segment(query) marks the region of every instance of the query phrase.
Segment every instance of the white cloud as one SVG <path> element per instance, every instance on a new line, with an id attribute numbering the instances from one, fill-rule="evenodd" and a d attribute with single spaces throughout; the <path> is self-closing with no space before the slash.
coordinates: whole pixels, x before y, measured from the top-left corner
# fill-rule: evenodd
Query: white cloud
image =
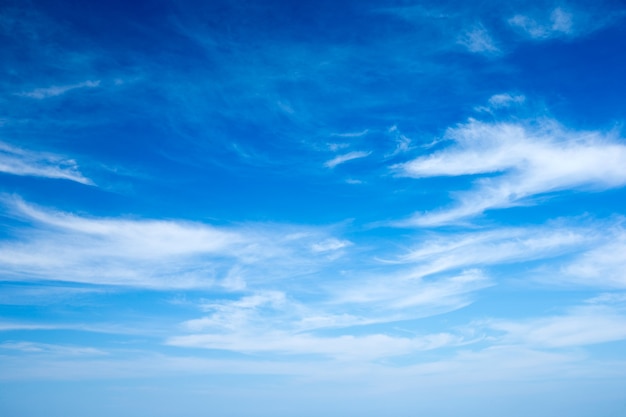
<path id="1" fill-rule="evenodd" d="M 352 138 L 361 137 L 366 135 L 369 133 L 369 129 L 364 129 L 364 130 L 357 132 L 338 133 L 334 133 L 330 136 L 342 137 L 347 138 Z"/>
<path id="2" fill-rule="evenodd" d="M 346 240 L 340 240 L 335 238 L 331 238 L 325 240 L 321 242 L 314 243 L 311 248 L 315 252 L 324 252 L 335 251 L 346 247 L 352 244 Z"/>
<path id="3" fill-rule="evenodd" d="M 362 322 L 379 323 L 429 316 L 456 310 L 471 304 L 473 293 L 493 285 L 490 279 L 481 271 L 477 269 L 468 269 L 431 279 L 424 279 L 431 273 L 418 267 L 397 271 L 393 270 L 378 276 L 353 281 L 347 284 L 338 284 L 332 291 L 331 305 L 335 305 L 337 310 L 346 312 L 359 311 L 364 312 L 360 319 Z"/>
<path id="4" fill-rule="evenodd" d="M 88 185 L 93 185 L 92 181 L 81 174 L 78 168 L 76 161 L 58 155 L 47 153 L 31 151 L 12 146 L 6 143 L 0 142 L 0 172 L 21 176 L 31 176 L 58 179 L 64 179 Z"/>
<path id="5" fill-rule="evenodd" d="M 281 225 L 240 225 L 236 227 L 214 227 L 203 223 L 169 220 L 145 220 L 90 218 L 38 208 L 15 199 L 6 202 L 14 215 L 32 224 L 20 232 L 19 236 L 6 238 L 0 242 L 0 265 L 5 272 L 5 277 L 20 280 L 46 280 L 158 288 L 188 288 L 220 285 L 224 288 L 245 287 L 244 275 L 261 276 L 268 274 L 275 280 L 296 270 L 303 274 L 329 261 L 328 257 L 318 256 L 311 249 L 313 244 L 332 239 L 324 229 L 303 228 Z M 236 278 L 230 277 L 238 266 Z"/>
<path id="6" fill-rule="evenodd" d="M 328 161 L 326 161 L 324 165 L 329 168 L 333 168 L 339 165 L 352 160 L 357 159 L 363 158 L 369 156 L 372 152 L 357 151 L 353 151 L 336 157 Z"/>
<path id="7" fill-rule="evenodd" d="M 470 52 L 477 53 L 498 53 L 499 49 L 496 45 L 493 39 L 487 30 L 487 29 L 482 26 L 477 26 L 472 29 L 464 33 L 464 35 L 458 39 L 458 43 L 466 47 Z"/>
<path id="8" fill-rule="evenodd" d="M 526 262 L 541 259 L 551 258 L 584 248 L 598 241 L 597 233 L 586 228 L 566 227 L 548 227 L 531 228 L 513 228 L 456 234 L 452 236 L 437 236 L 425 240 L 417 247 L 411 249 L 389 262 L 418 265 L 416 270 L 425 275 L 434 274 L 461 268 L 485 266 L 519 262 Z"/>
<path id="9" fill-rule="evenodd" d="M 510 27 L 527 37 L 534 40 L 545 40 L 563 37 L 574 37 L 583 35 L 592 32 L 612 23 L 620 16 L 620 12 L 599 9 L 594 12 L 593 10 L 567 9 L 560 7 L 552 9 L 549 13 L 539 14 L 518 14 L 507 20 Z"/>
<path id="10" fill-rule="evenodd" d="M 604 343 L 626 339 L 626 317 L 610 308 L 602 306 L 587 306 L 575 308 L 566 315 L 539 318 L 519 321 L 495 320 L 488 323 L 488 328 L 505 333 L 500 343 L 513 344 L 522 344 L 534 347 L 547 348 L 554 348 L 573 347 Z"/>
<path id="11" fill-rule="evenodd" d="M 328 149 L 334 152 L 339 150 L 342 149 L 348 148 L 350 145 L 349 143 L 329 143 L 328 145 Z"/>
<path id="12" fill-rule="evenodd" d="M 618 229 L 613 228 L 611 231 L 604 230 L 606 240 L 604 244 L 599 245 L 584 253 L 579 257 L 561 269 L 560 274 L 563 280 L 577 283 L 594 287 L 626 288 L 626 231 L 620 228 Z"/>
<path id="13" fill-rule="evenodd" d="M 525 96 L 521 95 L 513 95 L 506 93 L 501 94 L 497 94 L 490 97 L 488 101 L 491 107 L 495 108 L 504 107 L 508 107 L 512 104 L 519 104 L 525 102 Z"/>
<path id="14" fill-rule="evenodd" d="M 446 346 L 457 345 L 462 342 L 460 338 L 447 333 L 442 333 L 410 338 L 404 337 L 394 337 L 383 334 L 377 334 L 361 336 L 348 335 L 333 337 L 321 337 L 308 334 L 291 334 L 280 332 L 269 332 L 260 334 L 197 334 L 173 337 L 167 340 L 167 344 L 177 346 L 227 350 L 246 353 L 271 352 L 294 355 L 307 355 L 316 354 L 344 360 L 373 360 L 439 348 Z"/>
<path id="15" fill-rule="evenodd" d="M 500 94 L 496 94 L 492 96 L 488 99 L 488 104 L 483 106 L 479 106 L 475 107 L 475 110 L 481 112 L 493 113 L 498 110 L 503 109 L 509 108 L 514 105 L 519 105 L 525 102 L 525 96 L 518 94 L 502 93 Z"/>
<path id="16" fill-rule="evenodd" d="M 33 90 L 17 93 L 16 95 L 40 100 L 61 95 L 73 90 L 85 88 L 95 88 L 100 86 L 100 80 L 93 81 L 89 80 L 80 83 L 58 86 L 53 86 L 42 88 L 37 88 Z"/>
<path id="17" fill-rule="evenodd" d="M 476 186 L 472 191 L 457 193 L 458 205 L 450 209 L 417 215 L 406 223 L 424 226 L 431 226 L 457 222 L 462 219 L 478 215 L 489 209 L 503 208 L 530 203 L 529 198 L 536 195 L 569 189 L 601 190 L 624 186 L 626 182 L 626 145 L 615 135 L 595 131 L 587 132 L 568 131 L 554 120 L 538 121 L 536 125 L 517 123 L 487 123 L 471 119 L 468 123 L 449 129 L 445 137 L 454 143 L 448 148 L 393 167 L 402 175 L 414 178 L 491 174 L 474 182 Z"/>
<path id="18" fill-rule="evenodd" d="M 401 132 L 395 124 L 386 131 L 390 134 L 394 136 L 395 143 L 396 145 L 394 150 L 386 154 L 385 157 L 393 157 L 397 155 L 405 153 L 409 151 L 413 148 L 411 139 L 403 134 Z"/>
<path id="19" fill-rule="evenodd" d="M 38 343 L 23 341 L 8 341 L 0 344 L 0 349 L 13 350 L 26 353 L 57 354 L 55 355 L 74 356 L 97 355 L 106 355 L 106 352 L 100 349 L 88 347 L 59 345 L 43 343 Z"/>
<path id="20" fill-rule="evenodd" d="M 555 32 L 567 33 L 571 33 L 573 24 L 573 16 L 571 13 L 564 10 L 560 8 L 555 8 L 552 12 L 550 16 L 551 29 Z"/>

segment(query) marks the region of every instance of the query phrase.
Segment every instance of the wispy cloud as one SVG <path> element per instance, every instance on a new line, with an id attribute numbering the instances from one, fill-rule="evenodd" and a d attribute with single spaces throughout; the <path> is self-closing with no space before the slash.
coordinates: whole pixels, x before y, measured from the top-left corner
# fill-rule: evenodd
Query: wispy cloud
<path id="1" fill-rule="evenodd" d="M 402 175 L 415 178 L 488 174 L 488 177 L 476 180 L 474 190 L 457 194 L 458 206 L 445 210 L 417 215 L 410 221 L 416 225 L 431 226 L 457 222 L 462 219 L 478 215 L 487 210 L 531 203 L 528 198 L 540 194 L 570 189 L 601 190 L 624 186 L 626 182 L 626 171 L 622 168 L 626 163 L 626 145 L 614 134 L 595 131 L 581 132 L 568 130 L 554 120 L 537 120 L 534 124 L 516 123 L 487 123 L 471 119 L 468 123 L 449 129 L 445 137 L 454 143 L 448 148 L 393 167 Z"/>
<path id="2" fill-rule="evenodd" d="M 425 274 L 432 274 L 455 270 L 459 268 L 480 267 L 545 259 L 580 250 L 598 244 L 598 235 L 594 233 L 593 229 L 573 226 L 559 226 L 555 227 L 545 226 L 543 227 L 517 228 L 505 228 L 494 230 L 474 232 L 458 233 L 452 236 L 442 235 L 426 239 L 418 246 L 409 250 L 390 262 L 397 263 L 419 265 L 418 270 Z"/>
<path id="3" fill-rule="evenodd" d="M 42 88 L 38 88 L 28 91 L 16 93 L 16 95 L 35 99 L 39 99 L 39 100 L 62 95 L 70 91 L 78 89 L 89 88 L 95 88 L 100 86 L 100 80 L 93 81 L 89 80 L 83 82 L 72 84 L 58 86 L 56 85 L 48 87 Z"/>
<path id="4" fill-rule="evenodd" d="M 320 242 L 312 244 L 312 250 L 315 252 L 326 252 L 339 250 L 352 244 L 351 242 L 344 240 L 340 240 L 335 238 L 331 238 Z"/>
<path id="5" fill-rule="evenodd" d="M 572 4 L 566 6 L 560 6 L 540 12 L 520 13 L 510 17 L 507 21 L 510 27 L 529 39 L 538 41 L 559 38 L 573 38 L 582 36 L 614 24 L 624 17 L 624 11 L 616 8 L 607 8 L 601 2 L 592 6 L 590 4 L 585 7 L 577 7 Z"/>
<path id="6" fill-rule="evenodd" d="M 539 21 L 526 15 L 516 15 L 508 20 L 509 25 L 524 32 L 528 36 L 534 39 L 545 39 L 553 37 L 572 34 L 574 30 L 574 14 L 561 8 L 555 8 L 550 14 L 548 18 L 545 18 Z"/>
<path id="7" fill-rule="evenodd" d="M 626 287 L 626 246 L 626 232 L 621 226 L 604 229 L 605 241 L 582 254 L 582 255 L 560 269 L 559 274 L 562 280 L 593 287 L 622 288 Z"/>
<path id="8" fill-rule="evenodd" d="M 93 185 L 92 181 L 84 176 L 79 170 L 76 160 L 65 158 L 65 157 L 49 153 L 38 152 L 24 149 L 13 146 L 6 143 L 0 142 L 0 172 L 14 175 L 25 176 L 33 176 L 46 178 L 65 179 L 88 185 Z"/>
<path id="9" fill-rule="evenodd" d="M 353 325 L 371 323 L 385 323 L 431 316 L 460 309 L 472 303 L 476 292 L 494 285 L 489 277 L 480 269 L 472 268 L 430 276 L 429 272 L 416 267 L 396 269 L 392 268 L 378 275 L 366 275 L 359 279 L 353 278 L 349 283 L 325 284 L 329 291 L 328 309 L 337 317 L 357 311 L 361 313 L 344 325 Z"/>
<path id="10" fill-rule="evenodd" d="M 525 102 L 526 99 L 524 95 L 518 94 L 504 93 L 496 94 L 490 97 L 486 106 L 481 106 L 475 107 L 475 111 L 479 111 L 491 113 L 497 110 L 501 109 L 505 109 L 515 105 L 519 105 Z"/>
<path id="11" fill-rule="evenodd" d="M 83 217 L 35 207 L 17 199 L 5 201 L 14 216 L 31 223 L 31 227 L 23 229 L 20 236 L 1 240 L 0 263 L 5 271 L 5 279 L 26 280 L 30 279 L 155 288 L 189 288 L 219 285 L 222 278 L 229 280 L 228 271 L 237 266 L 256 265 L 257 274 L 263 274 L 262 262 L 273 259 L 266 267 L 271 267 L 273 277 L 278 278 L 285 269 L 297 266 L 302 273 L 315 265 L 317 258 L 321 264 L 329 260 L 327 256 L 316 256 L 315 246 L 334 242 L 326 231 L 286 226 L 243 225 L 235 227 L 216 227 L 202 223 L 168 220 L 138 220 Z"/>
<path id="12" fill-rule="evenodd" d="M 323 337 L 304 334 L 287 334 L 279 332 L 244 335 L 197 334 L 170 338 L 167 343 L 174 346 L 229 350 L 239 352 L 250 353 L 269 352 L 293 355 L 321 355 L 344 360 L 378 360 L 383 358 L 402 355 L 459 344 L 461 338 L 445 333 L 435 334 L 412 338 L 404 337 L 394 337 L 382 334 L 359 336 L 348 335 L 335 337 Z"/>
<path id="13" fill-rule="evenodd" d="M 492 37 L 489 33 L 486 28 L 481 25 L 473 28 L 464 33 L 458 40 L 458 43 L 466 47 L 471 52 L 475 53 L 492 54 L 497 53 L 500 51 Z"/>
<path id="14" fill-rule="evenodd" d="M 346 138 L 356 138 L 364 136 L 369 133 L 369 129 L 364 129 L 364 130 L 356 132 L 338 133 L 333 133 L 331 136 L 341 137 Z"/>
<path id="15" fill-rule="evenodd" d="M 344 154 L 340 155 L 332 159 L 325 162 L 324 165 L 329 168 L 333 168 L 339 165 L 347 162 L 353 160 L 368 157 L 372 152 L 358 151 L 354 151 Z"/>
<path id="16" fill-rule="evenodd" d="M 533 347 L 552 348 L 575 347 L 621 340 L 626 340 L 626 316 L 611 308 L 604 306 L 584 306 L 572 309 L 568 314 L 556 316 L 543 317 L 535 319 L 518 321 L 500 320 L 494 320 L 487 323 L 488 327 L 495 331 L 504 332 L 500 343 L 507 344 L 522 344 Z"/>
<path id="17" fill-rule="evenodd" d="M 0 343 L 0 349 L 11 350 L 28 353 L 53 354 L 71 356 L 100 355 L 106 355 L 106 352 L 100 349 L 92 348 L 88 347 L 72 346 L 43 343 L 38 343 L 23 341 L 7 341 L 9 342 Z"/>

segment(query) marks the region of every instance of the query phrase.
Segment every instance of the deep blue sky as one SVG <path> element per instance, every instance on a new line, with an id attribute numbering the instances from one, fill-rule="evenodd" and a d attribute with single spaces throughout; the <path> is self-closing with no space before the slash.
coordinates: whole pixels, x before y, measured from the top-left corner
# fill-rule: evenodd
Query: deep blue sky
<path id="1" fill-rule="evenodd" d="M 537 416 L 606 417 L 626 414 L 626 189 L 625 83 L 626 9 L 621 1 L 486 1 L 475 3 L 452 1 L 223 1 L 4 1 L 0 6 L 0 412 L 9 416 L 335 416 Z"/>

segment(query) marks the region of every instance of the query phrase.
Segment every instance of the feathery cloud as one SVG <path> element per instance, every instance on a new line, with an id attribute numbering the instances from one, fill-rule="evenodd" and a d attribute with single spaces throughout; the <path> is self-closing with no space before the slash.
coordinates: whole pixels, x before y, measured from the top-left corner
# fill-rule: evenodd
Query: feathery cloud
<path id="1" fill-rule="evenodd" d="M 354 151 L 344 154 L 340 155 L 332 159 L 325 162 L 324 165 L 329 168 L 333 168 L 339 165 L 352 160 L 368 157 L 372 152 L 358 151 Z"/>
<path id="2" fill-rule="evenodd" d="M 232 286 L 229 270 L 238 266 L 255 265 L 258 274 L 267 273 L 262 264 L 271 269 L 275 278 L 296 265 L 301 272 L 328 261 L 328 257 L 316 255 L 315 245 L 321 242 L 334 242 L 326 231 L 286 226 L 267 227 L 259 225 L 220 228 L 201 223 L 170 220 L 139 220 L 84 217 L 35 207 L 16 198 L 6 202 L 13 215 L 31 224 L 17 236 L 3 239 L 0 243 L 0 264 L 5 271 L 4 279 L 65 281 L 79 283 L 143 287 L 158 289 L 208 287 L 218 284 L 220 275 Z M 270 264 L 263 263 L 271 258 Z"/>
<path id="3" fill-rule="evenodd" d="M 500 51 L 492 37 L 487 30 L 481 24 L 466 32 L 458 39 L 458 43 L 466 47 L 471 52 L 475 53 L 492 54 L 497 53 Z"/>
<path id="4" fill-rule="evenodd" d="M 16 95 L 40 100 L 48 98 L 62 95 L 70 91 L 78 89 L 87 88 L 95 88 L 100 86 L 100 80 L 93 81 L 89 80 L 82 82 L 73 84 L 57 86 L 57 85 L 52 86 L 43 88 L 37 88 L 30 91 L 26 91 L 18 93 Z"/>
<path id="5" fill-rule="evenodd" d="M 484 178 L 476 179 L 474 190 L 457 193 L 457 207 L 418 215 L 408 222 L 421 226 L 433 226 L 456 222 L 460 220 L 478 215 L 489 209 L 503 208 L 530 203 L 529 198 L 536 195 L 571 189 L 580 189 L 591 191 L 620 187 L 626 184 L 626 146 L 621 139 L 614 134 L 608 134 L 596 131 L 580 132 L 567 130 L 554 120 L 543 120 L 534 125 L 519 123 L 488 123 L 471 119 L 468 123 L 449 129 L 445 137 L 454 144 L 447 148 L 394 167 L 401 175 L 416 178 L 440 176 L 457 176 L 486 174 Z"/>
<path id="6" fill-rule="evenodd" d="M 0 141 L 0 172 L 13 175 L 43 177 L 43 178 L 64 179 L 88 185 L 93 185 L 92 181 L 84 176 L 79 170 L 78 165 L 73 159 L 68 159 L 58 155 L 27 150 L 16 147 Z"/>
<path id="7" fill-rule="evenodd" d="M 547 39 L 553 37 L 572 34 L 574 29 L 573 14 L 561 8 L 555 8 L 550 14 L 548 18 L 537 20 L 529 16 L 519 14 L 514 16 L 508 20 L 510 26 L 522 31 L 528 36 L 534 39 Z"/>

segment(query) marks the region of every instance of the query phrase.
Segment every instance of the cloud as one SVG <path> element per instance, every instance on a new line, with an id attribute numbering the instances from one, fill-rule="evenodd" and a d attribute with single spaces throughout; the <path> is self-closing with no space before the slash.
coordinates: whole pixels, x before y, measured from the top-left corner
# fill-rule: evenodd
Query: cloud
<path id="1" fill-rule="evenodd" d="M 57 179 L 64 179 L 88 185 L 93 185 L 93 182 L 87 178 L 80 172 L 76 161 L 58 155 L 27 150 L 16 147 L 0 141 L 0 172 L 21 176 L 32 176 Z"/>
<path id="2" fill-rule="evenodd" d="M 36 343 L 24 341 L 15 342 L 13 341 L 7 341 L 9 342 L 0 343 L 0 349 L 11 350 L 26 353 L 54 354 L 58 355 L 73 356 L 98 355 L 106 355 L 106 352 L 100 349 L 88 347 L 70 346 L 42 343 Z"/>
<path id="3" fill-rule="evenodd" d="M 626 184 L 626 146 L 617 135 L 593 131 L 588 132 L 567 130 L 554 120 L 539 120 L 534 123 L 487 123 L 472 119 L 467 123 L 448 130 L 445 137 L 453 143 L 445 149 L 393 167 L 401 175 L 414 178 L 446 176 L 484 175 L 475 181 L 473 190 L 456 194 L 457 206 L 449 209 L 416 215 L 406 223 L 421 226 L 433 226 L 452 223 L 481 214 L 487 210 L 532 203 L 530 197 L 537 195 L 571 189 L 591 191 L 620 187 Z"/>
<path id="4" fill-rule="evenodd" d="M 288 334 L 280 332 L 244 335 L 234 334 L 223 335 L 217 334 L 198 334 L 173 337 L 167 340 L 167 344 L 175 346 L 226 350 L 247 353 L 269 352 L 293 355 L 321 355 L 343 360 L 350 360 L 369 361 L 393 356 L 397 356 L 459 344 L 461 339 L 447 333 L 441 333 L 412 338 L 404 337 L 394 337 L 383 334 L 377 334 L 362 336 L 347 335 L 334 337 L 321 337 L 308 334 Z"/>
<path id="5" fill-rule="evenodd" d="M 302 274 L 330 260 L 324 256 L 317 256 L 312 245 L 333 239 L 322 229 L 274 225 L 242 225 L 235 227 L 217 227 L 196 222 L 169 220 L 142 220 L 86 217 L 34 207 L 18 199 L 10 199 L 5 202 L 9 207 L 11 214 L 31 225 L 21 229 L 18 236 L 6 238 L 0 241 L 0 265 L 5 272 L 4 278 L 21 281 L 46 280 L 92 284 L 130 286 L 162 289 L 208 287 L 217 285 L 223 275 L 226 288 L 234 285 L 231 274 L 234 267 L 240 267 L 239 273 L 244 275 L 263 276 L 270 273 L 274 280 L 297 268 Z M 239 275 L 237 287 L 245 286 Z M 253 272 L 246 268 L 255 264 Z"/>
<path id="6" fill-rule="evenodd" d="M 526 281 L 559 287 L 580 288 L 620 289 L 626 287 L 626 234 L 623 227 L 623 218 L 619 218 L 603 221 L 586 218 L 563 219 L 540 226 L 490 229 L 481 231 L 446 233 L 430 233 L 420 238 L 419 245 L 409 246 L 404 252 L 382 260 L 392 265 L 413 266 L 411 272 L 417 276 L 436 276 L 440 274 L 451 274 L 471 268 L 481 268 L 488 275 L 491 268 L 511 264 L 526 264 L 527 268 L 522 276 L 512 273 L 507 278 L 522 278 Z"/>
<path id="7" fill-rule="evenodd" d="M 405 153 L 413 149 L 412 142 L 410 138 L 401 133 L 397 126 L 393 125 L 386 131 L 390 134 L 394 136 L 395 144 L 396 144 L 395 149 L 391 152 L 386 154 L 385 157 L 393 157 L 397 155 Z"/>
<path id="8" fill-rule="evenodd" d="M 605 242 L 582 254 L 582 255 L 560 269 L 559 274 L 563 280 L 588 286 L 597 287 L 620 288 L 626 288 L 626 231 L 620 227 L 615 228 L 603 229 L 606 237 Z"/>
<path id="9" fill-rule="evenodd" d="M 539 41 L 560 38 L 572 38 L 586 35 L 616 23 L 624 17 L 624 10 L 607 8 L 601 3 L 590 5 L 585 8 L 577 7 L 557 7 L 549 11 L 517 14 L 507 20 L 510 27 L 528 39 Z"/>
<path id="10" fill-rule="evenodd" d="M 479 290 L 492 286 L 493 282 L 480 270 L 475 268 L 442 274 L 436 277 L 429 277 L 431 271 L 416 267 L 397 270 L 392 269 L 381 276 L 369 277 L 361 279 L 356 279 L 347 284 L 338 284 L 332 291 L 332 297 L 329 303 L 335 306 L 335 310 L 341 312 L 361 311 L 363 315 L 358 321 L 365 323 L 382 323 L 435 315 L 457 310 L 472 303 L 472 294 Z"/>
<path id="11" fill-rule="evenodd" d="M 466 47 L 470 52 L 477 53 L 492 54 L 497 53 L 500 51 L 495 42 L 487 30 L 487 29 L 482 26 L 477 26 L 466 32 L 458 39 L 458 43 Z"/>
<path id="12" fill-rule="evenodd" d="M 330 160 L 325 162 L 324 165 L 329 168 L 333 168 L 339 165 L 352 160 L 357 159 L 363 158 L 369 156 L 372 152 L 357 151 L 353 151 L 336 157 Z"/>
<path id="13" fill-rule="evenodd" d="M 490 97 L 488 101 L 488 105 L 475 107 L 475 110 L 478 111 L 491 113 L 495 110 L 503 109 L 508 108 L 514 105 L 519 105 L 525 102 L 525 96 L 518 94 L 502 93 L 500 94 L 496 94 Z"/>
<path id="14" fill-rule="evenodd" d="M 40 100 L 61 95 L 73 90 L 85 88 L 95 88 L 100 86 L 100 80 L 93 81 L 89 80 L 80 83 L 58 86 L 53 86 L 42 88 L 37 88 L 33 90 L 24 92 L 16 93 L 16 95 Z"/>
<path id="15" fill-rule="evenodd" d="M 364 136 L 368 134 L 369 133 L 369 129 L 364 129 L 364 130 L 357 132 L 338 133 L 334 133 L 330 135 L 333 136 L 345 138 L 356 138 Z"/>
<path id="16" fill-rule="evenodd" d="M 312 244 L 312 250 L 315 252 L 324 252 L 335 251 L 351 245 L 351 242 L 344 240 L 340 240 L 335 238 L 331 238 L 324 241 Z"/>
<path id="17" fill-rule="evenodd" d="M 572 309 L 569 313 L 564 315 L 517 321 L 495 320 L 489 322 L 487 326 L 493 330 L 505 333 L 500 342 L 510 344 L 521 344 L 533 347 L 548 348 L 556 348 L 575 347 L 617 341 L 626 339 L 626 317 L 611 308 L 603 306 L 585 306 Z"/>
<path id="18" fill-rule="evenodd" d="M 479 232 L 457 233 L 451 236 L 440 235 L 425 239 L 417 246 L 389 261 L 393 263 L 412 264 L 418 265 L 417 269 L 422 274 L 426 275 L 457 270 L 461 268 L 475 267 L 532 261 L 551 258 L 577 251 L 597 243 L 599 239 L 593 229 L 583 227 L 563 226 L 547 226 L 527 228 L 505 228 Z"/>
<path id="19" fill-rule="evenodd" d="M 243 353 L 269 353 L 293 355 L 320 355 L 341 361 L 350 360 L 367 361 L 378 360 L 386 357 L 410 354 L 418 351 L 429 350 L 469 342 L 460 336 L 445 332 L 411 337 L 401 337 L 379 333 L 354 335 L 352 326 L 377 322 L 367 318 L 348 315 L 337 315 L 319 310 L 311 303 L 299 303 L 287 297 L 285 293 L 277 291 L 259 291 L 235 300 L 212 301 L 201 307 L 211 314 L 204 317 L 183 322 L 182 328 L 192 333 L 167 338 L 166 344 L 174 346 L 225 350 Z M 345 329 L 344 334 L 337 336 L 324 336 L 314 333 L 320 329 Z"/>
<path id="20" fill-rule="evenodd" d="M 516 29 L 520 30 L 532 39 L 546 39 L 554 37 L 572 34 L 574 29 L 573 14 L 561 8 L 555 8 L 550 14 L 548 18 L 538 21 L 526 15 L 516 15 L 508 20 L 509 25 Z"/>
<path id="21" fill-rule="evenodd" d="M 183 322 L 182 328 L 193 334 L 167 339 L 175 345 L 261 353 L 320 354 L 343 360 L 350 356 L 341 350 L 351 343 L 367 345 L 381 333 L 357 329 L 379 324 L 413 320 L 455 311 L 473 303 L 478 291 L 521 277 L 514 275 L 502 277 L 490 270 L 511 263 L 534 264 L 524 275 L 526 282 L 536 282 L 549 274 L 552 283 L 568 280 L 566 274 L 551 271 L 578 259 L 583 254 L 614 239 L 596 231 L 614 228 L 612 224 L 581 224 L 562 220 L 554 224 L 529 228 L 509 228 L 451 234 L 435 233 L 420 237 L 419 244 L 401 254 L 378 260 L 377 273 L 372 272 L 372 260 L 364 257 L 354 265 L 353 257 L 337 267 L 344 269 L 327 276 L 324 272 L 315 275 L 315 283 L 291 292 L 247 287 L 245 295 L 239 298 L 208 301 L 199 306 L 206 315 Z M 480 332 L 469 333 L 462 337 L 455 331 L 445 331 L 458 343 L 472 343 Z M 359 360 L 371 360 L 397 354 L 372 349 L 372 356 L 365 355 Z M 353 334 L 354 338 L 329 338 L 316 333 L 332 330 L 334 334 L 339 330 L 345 336 Z M 401 336 L 396 346 L 414 346 Z M 370 267 L 363 269 L 357 265 L 369 261 Z M 320 348 L 326 343 L 336 347 Z M 373 339 L 358 339 L 367 335 Z M 396 337 L 388 334 L 381 334 L 386 337 Z"/>

